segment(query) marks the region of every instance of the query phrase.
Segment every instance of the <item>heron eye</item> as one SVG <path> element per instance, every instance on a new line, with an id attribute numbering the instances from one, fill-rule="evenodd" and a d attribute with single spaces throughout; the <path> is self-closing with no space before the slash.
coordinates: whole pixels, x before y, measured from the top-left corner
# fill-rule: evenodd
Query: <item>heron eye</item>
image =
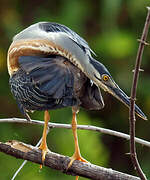
<path id="1" fill-rule="evenodd" d="M 104 81 L 108 81 L 109 80 L 109 76 L 107 75 L 103 75 L 103 79 Z"/>

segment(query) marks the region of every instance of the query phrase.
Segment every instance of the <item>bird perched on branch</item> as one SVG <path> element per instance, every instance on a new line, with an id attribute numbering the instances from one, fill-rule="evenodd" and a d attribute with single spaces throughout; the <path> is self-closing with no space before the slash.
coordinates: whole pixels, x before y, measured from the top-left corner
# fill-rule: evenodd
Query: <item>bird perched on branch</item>
<path id="1" fill-rule="evenodd" d="M 68 106 L 72 107 L 72 111 L 73 115 L 72 120 L 72 128 L 75 144 L 75 151 L 68 166 L 69 167 L 71 166 L 74 160 L 86 161 L 81 157 L 78 142 L 76 126 L 77 126 L 76 117 L 80 107 L 90 110 L 101 110 L 104 106 L 104 102 L 100 90 L 100 88 L 109 93 L 115 97 L 127 106 L 129 107 L 130 102 L 129 98 L 119 87 L 115 82 L 106 67 L 101 63 L 94 59 L 91 54 L 93 53 L 86 41 L 73 31 L 64 25 L 48 22 L 40 22 L 30 26 L 15 36 L 14 35 L 13 41 L 9 48 L 7 61 L 8 65 L 8 70 L 10 77 L 10 82 L 11 91 L 15 98 L 21 111 L 28 121 L 30 119 L 28 112 L 37 110 L 40 111 L 45 111 L 45 117 L 44 115 L 45 124 L 42 138 L 42 142 L 39 148 L 42 150 L 42 161 L 44 162 L 46 153 L 48 149 L 46 141 L 46 131 L 48 127 L 48 122 L 50 118 L 48 110 L 68 107 Z M 137 105 L 135 105 L 135 113 L 142 118 L 146 120 L 147 118 Z"/>

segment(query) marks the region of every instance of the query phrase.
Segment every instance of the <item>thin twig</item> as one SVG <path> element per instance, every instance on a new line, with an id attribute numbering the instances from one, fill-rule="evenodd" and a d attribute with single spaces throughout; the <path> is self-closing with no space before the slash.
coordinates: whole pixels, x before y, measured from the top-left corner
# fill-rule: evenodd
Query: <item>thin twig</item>
<path id="1" fill-rule="evenodd" d="M 77 125 L 77 127 L 78 129 L 87 130 L 95 131 L 105 134 L 114 136 L 128 140 L 130 140 L 130 136 L 127 134 L 104 128 L 88 125 Z M 42 126 L 44 125 L 44 121 L 40 121 L 36 120 L 27 121 L 26 119 L 16 118 L 8 118 L 4 119 L 0 119 L 0 123 L 5 122 L 14 123 L 18 123 L 31 124 L 42 125 Z M 49 121 L 49 128 L 61 128 L 70 129 L 72 128 L 70 124 L 51 123 Z M 150 147 L 150 142 L 147 141 L 139 138 L 135 138 L 136 143 L 138 143 L 144 146 Z"/>
<path id="2" fill-rule="evenodd" d="M 15 179 L 18 174 L 28 161 L 26 160 L 23 161 L 23 162 L 17 170 L 11 179 L 11 180 L 15 180 Z"/>
<path id="3" fill-rule="evenodd" d="M 80 176 L 91 179 L 96 180 L 141 180 L 137 177 L 133 176 L 123 173 L 113 170 L 109 168 L 105 168 L 91 164 L 92 163 L 84 163 L 80 161 L 76 160 L 75 160 L 72 165 L 68 170 L 68 163 L 70 162 L 70 158 L 59 154 L 48 151 L 46 155 L 46 158 L 44 162 L 44 165 L 50 168 L 61 171 L 63 173 L 75 176 Z M 15 141 L 13 139 L 13 141 L 5 143 L 0 143 L 0 151 L 17 158 L 25 159 L 32 162 L 39 164 L 41 164 L 42 163 L 41 152 L 42 151 L 37 148 L 32 146 L 21 142 Z"/>
<path id="4" fill-rule="evenodd" d="M 148 11 L 147 16 L 145 23 L 145 24 L 142 35 L 141 37 L 139 46 L 136 59 L 134 74 L 133 79 L 131 91 L 130 108 L 129 114 L 130 124 L 130 151 L 132 162 L 137 172 L 137 173 L 142 180 L 146 180 L 147 179 L 141 168 L 137 158 L 136 152 L 135 141 L 135 113 L 134 109 L 136 96 L 136 92 L 139 75 L 140 66 L 141 64 L 144 47 L 144 45 L 148 44 L 146 42 L 146 40 L 150 23 L 150 8 L 148 7 L 147 6 Z"/>

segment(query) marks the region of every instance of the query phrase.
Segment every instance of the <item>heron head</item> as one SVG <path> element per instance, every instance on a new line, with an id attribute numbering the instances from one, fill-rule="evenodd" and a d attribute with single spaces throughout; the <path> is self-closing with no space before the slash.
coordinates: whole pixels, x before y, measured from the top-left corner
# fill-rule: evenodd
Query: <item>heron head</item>
<path id="1" fill-rule="evenodd" d="M 123 90 L 120 89 L 120 88 L 113 79 L 111 75 L 107 69 L 103 64 L 98 62 L 99 61 L 92 60 L 91 62 L 95 69 L 96 69 L 96 73 L 94 74 L 97 86 L 98 86 L 104 90 L 105 91 L 109 93 L 120 101 L 128 107 L 130 106 L 130 99 Z M 135 113 L 140 117 L 145 120 L 147 120 L 147 117 L 145 115 L 137 105 L 135 105 Z"/>

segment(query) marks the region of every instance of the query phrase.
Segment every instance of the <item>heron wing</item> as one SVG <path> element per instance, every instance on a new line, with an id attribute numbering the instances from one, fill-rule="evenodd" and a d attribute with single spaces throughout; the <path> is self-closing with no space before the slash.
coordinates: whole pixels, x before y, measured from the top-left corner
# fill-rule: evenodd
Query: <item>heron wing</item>
<path id="1" fill-rule="evenodd" d="M 19 59 L 19 63 L 21 68 L 28 74 L 33 78 L 34 83 L 38 88 L 39 86 L 40 91 L 47 94 L 48 96 L 52 96 L 54 98 L 59 99 L 64 97 L 73 98 L 73 79 L 74 81 L 73 75 L 65 63 L 67 61 L 64 57 L 58 56 L 39 57 L 35 56 L 21 56 Z"/>
<path id="2" fill-rule="evenodd" d="M 94 84 L 91 84 L 90 80 L 86 82 L 85 87 L 85 92 L 81 98 L 81 102 L 82 102 L 81 106 L 87 109 L 92 110 L 99 110 L 103 108 L 104 106 L 104 104 L 103 97 L 102 97 L 100 89 Z"/>

